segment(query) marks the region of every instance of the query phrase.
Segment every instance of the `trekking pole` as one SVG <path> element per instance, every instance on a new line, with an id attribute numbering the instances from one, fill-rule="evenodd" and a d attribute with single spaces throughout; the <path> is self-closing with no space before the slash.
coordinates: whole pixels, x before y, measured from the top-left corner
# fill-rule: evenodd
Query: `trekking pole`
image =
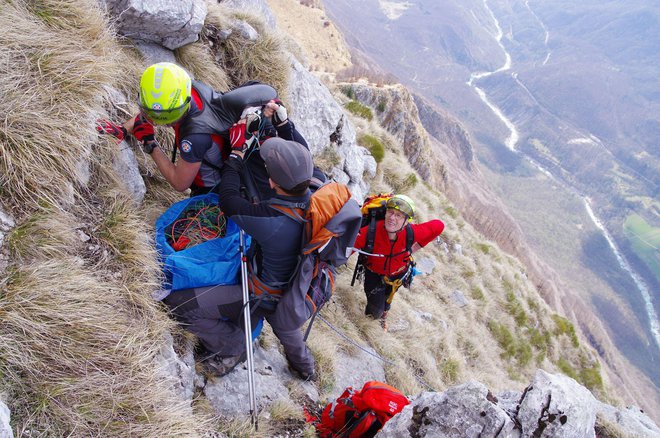
<path id="1" fill-rule="evenodd" d="M 248 371 L 248 389 L 249 393 L 251 424 L 258 430 L 258 422 L 256 406 L 256 398 L 254 376 L 253 348 L 252 341 L 251 317 L 249 301 L 248 273 L 244 231 L 241 229 L 239 233 L 240 239 L 241 267 L 241 277 L 243 297 L 243 313 L 246 348 L 246 356 Z"/>

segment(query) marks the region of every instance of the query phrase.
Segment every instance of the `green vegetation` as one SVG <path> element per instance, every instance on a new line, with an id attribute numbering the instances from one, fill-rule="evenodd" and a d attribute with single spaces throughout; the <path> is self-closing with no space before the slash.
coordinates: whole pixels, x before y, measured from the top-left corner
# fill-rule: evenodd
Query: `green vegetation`
<path id="1" fill-rule="evenodd" d="M 352 113 L 367 120 L 372 121 L 373 119 L 373 114 L 372 110 L 368 107 L 355 100 L 353 100 L 346 104 L 346 108 Z"/>
<path id="2" fill-rule="evenodd" d="M 561 372 L 577 381 L 584 386 L 591 390 L 602 391 L 604 390 L 603 380 L 600 371 L 600 364 L 596 361 L 592 363 L 581 353 L 580 363 L 576 369 L 565 357 L 560 357 L 556 364 L 561 371 Z"/>
<path id="3" fill-rule="evenodd" d="M 507 292 L 506 297 L 507 301 L 506 308 L 507 312 L 513 317 L 519 327 L 526 326 L 528 321 L 527 315 L 520 302 L 518 301 L 513 292 Z"/>
<path id="4" fill-rule="evenodd" d="M 576 334 L 575 329 L 572 323 L 566 319 L 556 314 L 552 314 L 552 318 L 555 323 L 556 328 L 555 331 L 555 335 L 560 336 L 566 334 L 571 340 L 572 345 L 576 348 L 579 346 L 579 341 Z"/>
<path id="5" fill-rule="evenodd" d="M 477 243 L 474 245 L 476 249 L 480 251 L 484 254 L 488 254 L 491 252 L 492 248 L 490 245 L 483 243 Z"/>
<path id="6" fill-rule="evenodd" d="M 636 214 L 632 214 L 626 218 L 624 225 L 624 231 L 634 251 L 644 262 L 660 281 L 660 258 L 657 257 L 657 249 L 660 245 L 660 228 L 654 227 L 649 224 L 640 216 Z"/>
<path id="7" fill-rule="evenodd" d="M 461 275 L 464 279 L 469 279 L 474 277 L 475 273 L 476 272 L 468 268 L 463 268 Z"/>
<path id="8" fill-rule="evenodd" d="M 596 389 L 601 390 L 604 388 L 602 378 L 600 371 L 600 365 L 597 361 L 595 364 L 588 366 L 582 368 L 579 372 L 579 380 L 583 385 L 592 390 Z"/>
<path id="9" fill-rule="evenodd" d="M 443 379 L 446 383 L 453 383 L 457 381 L 459 375 L 460 367 L 459 362 L 454 359 L 447 359 L 442 362 L 441 368 L 441 372 Z"/>
<path id="10" fill-rule="evenodd" d="M 471 297 L 476 300 L 484 301 L 485 300 L 485 296 L 482 289 L 478 286 L 473 286 L 470 290 Z"/>
<path id="11" fill-rule="evenodd" d="M 444 208 L 445 213 L 452 218 L 456 219 L 458 216 L 458 212 L 454 207 L 448 206 Z"/>
<path id="12" fill-rule="evenodd" d="M 493 335 L 498 344 L 504 351 L 504 353 L 502 353 L 502 357 L 509 358 L 515 355 L 515 340 L 511 332 L 505 325 L 498 323 L 491 319 L 488 323 L 488 327 Z"/>
<path id="13" fill-rule="evenodd" d="M 397 192 L 405 192 L 410 190 L 414 188 L 418 183 L 418 179 L 415 173 L 409 173 L 404 179 L 402 183 L 398 188 Z"/>
<path id="14" fill-rule="evenodd" d="M 376 108 L 379 113 L 381 113 L 385 111 L 387 102 L 385 98 L 380 98 L 377 105 L 377 108 Z"/>
<path id="15" fill-rule="evenodd" d="M 345 85 L 347 86 L 341 86 L 340 88 L 341 92 L 347 96 L 349 98 L 353 100 L 355 99 L 355 93 L 353 87 L 349 85 Z"/>
<path id="16" fill-rule="evenodd" d="M 385 150 L 383 145 L 381 141 L 377 138 L 371 135 L 363 134 L 358 139 L 358 143 L 369 150 L 377 163 L 381 163 L 385 155 Z"/>
<path id="17" fill-rule="evenodd" d="M 556 364 L 563 374 L 576 380 L 578 380 L 578 377 L 576 372 L 572 365 L 565 358 L 561 357 L 557 362 L 557 364 Z"/>

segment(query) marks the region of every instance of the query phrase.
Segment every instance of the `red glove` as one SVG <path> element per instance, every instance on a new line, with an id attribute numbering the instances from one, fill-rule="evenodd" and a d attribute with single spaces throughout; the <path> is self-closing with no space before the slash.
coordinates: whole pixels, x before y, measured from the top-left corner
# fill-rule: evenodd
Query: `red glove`
<path id="1" fill-rule="evenodd" d="M 149 143 L 155 139 L 154 127 L 144 118 L 139 113 L 135 118 L 134 122 L 133 131 L 133 136 L 139 141 L 145 143 Z"/>
<path id="2" fill-rule="evenodd" d="M 116 138 L 121 141 L 125 138 L 127 134 L 127 130 L 124 126 L 115 124 L 112 122 L 105 119 L 98 119 L 96 122 L 96 129 L 99 134 L 105 134 L 110 135 Z"/>
<path id="3" fill-rule="evenodd" d="M 236 151 L 245 152 L 247 148 L 246 135 L 246 124 L 235 124 L 231 126 L 229 130 L 230 138 L 231 150 Z"/>

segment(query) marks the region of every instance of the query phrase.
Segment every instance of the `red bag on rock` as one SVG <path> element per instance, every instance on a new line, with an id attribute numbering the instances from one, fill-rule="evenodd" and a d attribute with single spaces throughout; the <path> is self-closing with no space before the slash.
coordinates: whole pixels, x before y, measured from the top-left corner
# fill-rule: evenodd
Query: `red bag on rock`
<path id="1" fill-rule="evenodd" d="M 368 381 L 359 392 L 349 386 L 335 401 L 327 405 L 322 413 L 320 423 L 316 425 L 317 430 L 322 438 L 370 438 L 375 436 L 390 418 L 402 410 L 409 402 L 405 395 L 394 387 L 378 381 Z"/>

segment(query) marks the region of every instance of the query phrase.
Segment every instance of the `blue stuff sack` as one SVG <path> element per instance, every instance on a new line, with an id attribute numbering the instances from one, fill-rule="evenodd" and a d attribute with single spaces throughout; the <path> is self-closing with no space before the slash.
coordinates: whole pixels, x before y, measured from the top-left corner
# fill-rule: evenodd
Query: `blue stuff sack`
<path id="1" fill-rule="evenodd" d="M 219 197 L 214 192 L 189 198 L 175 203 L 156 220 L 156 246 L 160 254 L 168 288 L 174 291 L 184 289 L 217 285 L 240 284 L 240 255 L 239 248 L 240 242 L 239 227 L 228 218 L 225 237 L 214 238 L 177 252 L 169 243 L 166 234 L 171 226 L 188 207 L 198 205 L 219 206 Z M 250 246 L 250 238 L 246 234 L 246 248 Z"/>

